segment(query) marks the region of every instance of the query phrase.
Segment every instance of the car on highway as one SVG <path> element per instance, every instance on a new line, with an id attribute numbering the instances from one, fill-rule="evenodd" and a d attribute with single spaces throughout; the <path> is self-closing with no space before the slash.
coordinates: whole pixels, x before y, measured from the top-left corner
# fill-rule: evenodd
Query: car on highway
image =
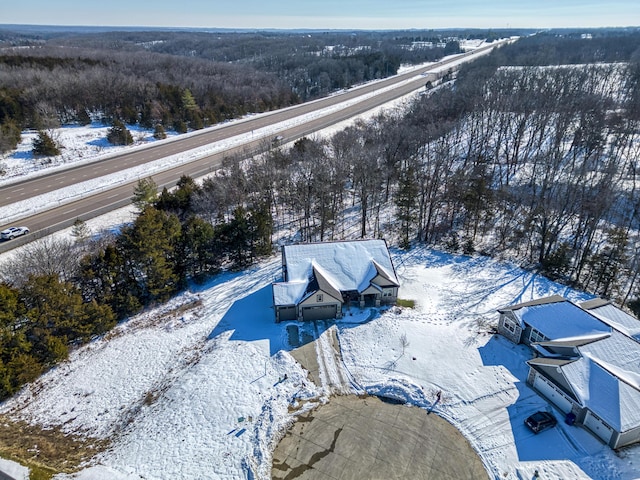
<path id="1" fill-rule="evenodd" d="M 10 240 L 16 237 L 28 234 L 30 230 L 26 227 L 22 226 L 20 227 L 11 227 L 4 230 L 0 232 L 0 239 L 5 240 Z"/>
<path id="2" fill-rule="evenodd" d="M 544 411 L 538 411 L 527 418 L 525 421 L 526 426 L 528 427 L 536 434 L 548 428 L 554 427 L 557 423 L 556 419 L 551 413 Z"/>

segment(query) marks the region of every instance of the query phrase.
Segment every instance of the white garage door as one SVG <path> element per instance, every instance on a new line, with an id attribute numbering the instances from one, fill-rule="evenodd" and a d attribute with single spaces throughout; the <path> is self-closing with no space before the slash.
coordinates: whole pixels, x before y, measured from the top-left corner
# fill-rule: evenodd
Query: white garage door
<path id="1" fill-rule="evenodd" d="M 537 374 L 535 378 L 533 386 L 537 390 L 544 396 L 558 407 L 562 411 L 565 413 L 569 413 L 572 408 L 572 404 L 559 389 L 546 380 L 545 378 Z"/>
<path id="2" fill-rule="evenodd" d="M 600 438 L 607 444 L 609 443 L 614 432 L 612 428 L 605 424 L 600 418 L 593 414 L 588 410 L 584 420 L 584 426 L 590 430 Z"/>

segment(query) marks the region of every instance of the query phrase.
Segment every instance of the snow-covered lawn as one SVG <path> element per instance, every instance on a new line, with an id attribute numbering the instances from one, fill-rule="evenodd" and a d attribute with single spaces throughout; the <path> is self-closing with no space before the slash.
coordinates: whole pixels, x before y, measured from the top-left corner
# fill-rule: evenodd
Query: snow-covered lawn
<path id="1" fill-rule="evenodd" d="M 181 295 L 167 305 L 142 314 L 119 326 L 113 334 L 75 351 L 70 359 L 2 406 L 1 411 L 47 426 L 59 426 L 65 431 L 114 440 L 112 446 L 95 459 L 96 464 L 72 477 L 81 479 L 270 478 L 271 452 L 296 414 L 330 399 L 326 386 L 312 384 L 290 354 L 286 324 L 274 323 L 270 283 L 280 275 L 280 260 L 276 257 L 242 273 L 220 275 L 207 285 Z M 499 306 L 557 293 L 576 301 L 589 298 L 517 267 L 481 257 L 456 257 L 425 249 L 392 252 L 401 282 L 401 297 L 416 300 L 416 309 L 392 309 L 367 322 L 368 312 L 357 312 L 336 323 L 344 360 L 343 377 L 354 379 L 354 391 L 364 388 L 369 393 L 399 398 L 427 409 L 432 406 L 440 389 L 443 398 L 434 411 L 453 423 L 468 438 L 494 478 L 531 478 L 537 469 L 542 478 L 590 478 L 633 479 L 640 473 L 640 447 L 627 448 L 616 454 L 584 430 L 559 422 L 557 427 L 535 436 L 524 427 L 523 420 L 535 410 L 552 408 L 525 384 L 529 351 L 489 332 Z M 320 334 L 331 325 L 320 324 Z"/>

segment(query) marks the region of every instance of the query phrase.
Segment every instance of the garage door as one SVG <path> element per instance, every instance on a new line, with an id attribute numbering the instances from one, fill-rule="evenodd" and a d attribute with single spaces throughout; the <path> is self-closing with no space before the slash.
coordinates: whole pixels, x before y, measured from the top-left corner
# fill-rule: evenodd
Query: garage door
<path id="1" fill-rule="evenodd" d="M 559 409 L 565 413 L 569 413 L 572 408 L 572 402 L 568 400 L 562 392 L 543 377 L 537 374 L 535 378 L 533 387 L 549 400 L 556 405 Z"/>
<path id="2" fill-rule="evenodd" d="M 288 306 L 284 307 L 280 306 L 282 307 L 278 307 L 279 319 L 279 321 L 289 320 L 293 320 L 297 319 L 296 306 Z"/>
<path id="3" fill-rule="evenodd" d="M 303 320 L 319 320 L 336 318 L 337 309 L 337 305 L 325 305 L 321 306 L 304 307 L 302 311 Z"/>
<path id="4" fill-rule="evenodd" d="M 584 420 L 584 426 L 590 430 L 600 438 L 607 444 L 609 443 L 614 432 L 612 428 L 607 425 L 598 417 L 594 414 L 593 414 L 588 410 Z"/>

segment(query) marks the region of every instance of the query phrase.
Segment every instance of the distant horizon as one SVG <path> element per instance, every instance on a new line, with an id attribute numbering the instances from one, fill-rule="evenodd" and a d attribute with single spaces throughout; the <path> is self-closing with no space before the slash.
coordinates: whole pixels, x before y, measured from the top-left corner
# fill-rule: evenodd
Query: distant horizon
<path id="1" fill-rule="evenodd" d="M 156 0 L 152 5 L 134 0 L 115 0 L 105 3 L 80 3 L 76 0 L 22 0 L 3 10 L 3 25 L 15 25 L 53 27 L 159 28 L 165 29 L 286 30 L 408 30 L 483 29 L 531 29 L 536 30 L 561 29 L 633 28 L 640 25 L 640 3 L 636 0 L 612 0 L 606 4 L 600 0 L 539 0 L 534 3 L 515 3 L 511 0 L 459 0 L 455 2 L 445 2 L 441 0 L 398 0 L 392 4 L 386 0 L 308 0 L 302 3 L 289 0 L 236 0 L 232 3 L 213 0 L 185 0 L 179 4 L 168 0 Z"/>
<path id="2" fill-rule="evenodd" d="M 640 29 L 640 25 L 587 27 L 555 27 L 551 28 L 535 27 L 452 27 L 424 28 L 305 28 L 297 28 L 257 27 L 253 28 L 247 27 L 206 27 L 172 26 L 126 25 L 80 25 L 28 24 L 0 23 L 0 30 L 16 30 L 40 32 L 87 31 L 171 31 L 223 32 L 357 32 L 385 32 L 404 31 L 409 32 L 414 31 L 418 32 L 431 31 L 510 31 L 519 30 L 536 32 L 543 31 L 573 30 L 578 31 L 609 30 Z"/>

